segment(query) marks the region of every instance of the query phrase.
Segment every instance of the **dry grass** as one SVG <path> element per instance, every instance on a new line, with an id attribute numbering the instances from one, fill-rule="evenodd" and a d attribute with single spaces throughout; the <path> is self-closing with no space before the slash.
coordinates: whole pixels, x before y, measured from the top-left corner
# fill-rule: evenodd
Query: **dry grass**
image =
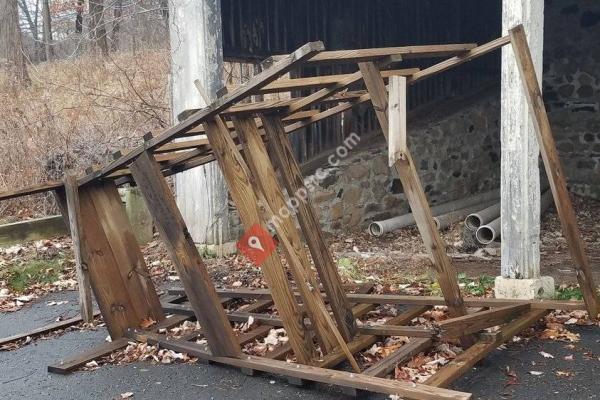
<path id="1" fill-rule="evenodd" d="M 113 54 L 109 60 L 88 56 L 73 60 L 63 60 L 30 66 L 29 71 L 32 81 L 31 87 L 17 87 L 10 85 L 0 71 L 0 101 L 2 112 L 0 119 L 0 191 L 19 188 L 38 183 L 61 178 L 65 171 L 81 174 L 88 167 L 106 162 L 113 151 L 137 145 L 145 132 L 156 130 L 169 124 L 170 118 L 168 86 L 169 55 L 167 50 L 151 50 L 132 53 Z M 9 215 L 33 216 L 46 214 L 54 208 L 52 196 L 48 194 L 0 203 L 0 219 Z"/>

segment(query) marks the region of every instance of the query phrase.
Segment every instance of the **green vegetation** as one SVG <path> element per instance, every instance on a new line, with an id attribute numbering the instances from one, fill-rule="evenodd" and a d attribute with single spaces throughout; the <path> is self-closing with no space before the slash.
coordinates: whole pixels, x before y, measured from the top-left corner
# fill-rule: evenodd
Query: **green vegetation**
<path id="1" fill-rule="evenodd" d="M 343 257 L 344 258 L 339 258 L 337 262 L 338 266 L 338 270 L 339 270 L 341 274 L 355 281 L 364 281 L 366 278 L 364 274 L 359 267 L 351 258 L 347 258 Z"/>
<path id="2" fill-rule="evenodd" d="M 484 296 L 488 291 L 494 287 L 495 278 L 487 275 L 482 275 L 475 279 L 468 278 L 465 273 L 459 273 L 458 278 L 459 284 L 461 287 L 467 294 L 475 296 Z"/>
<path id="3" fill-rule="evenodd" d="M 569 286 L 567 287 L 560 287 L 556 290 L 555 297 L 556 300 L 583 300 L 583 295 L 579 287 L 575 286 Z"/>
<path id="4" fill-rule="evenodd" d="M 34 260 L 18 266 L 7 266 L 0 269 L 0 279 L 6 280 L 8 287 L 13 291 L 18 293 L 23 291 L 29 287 L 35 284 L 51 283 L 57 281 L 64 264 L 64 260 L 58 257 L 48 260 Z"/>

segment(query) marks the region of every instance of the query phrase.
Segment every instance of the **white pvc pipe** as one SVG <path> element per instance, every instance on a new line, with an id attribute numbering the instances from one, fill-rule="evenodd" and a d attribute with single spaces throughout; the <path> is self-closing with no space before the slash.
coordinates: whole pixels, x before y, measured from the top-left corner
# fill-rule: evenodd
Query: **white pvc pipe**
<path id="1" fill-rule="evenodd" d="M 501 206 L 499 202 L 491 206 L 468 215 L 465 220 L 465 227 L 472 231 L 476 231 L 480 227 L 498 218 L 500 215 Z"/>
<path id="2" fill-rule="evenodd" d="M 437 216 L 461 210 L 472 206 L 497 200 L 499 197 L 499 190 L 493 190 L 481 194 L 462 199 L 457 200 L 432 207 L 431 210 L 433 215 Z M 371 235 L 378 237 L 388 232 L 415 224 L 414 218 L 412 214 L 406 214 L 404 215 L 381 221 L 375 221 L 370 224 L 368 229 Z"/>
<path id="3" fill-rule="evenodd" d="M 491 243 L 500 237 L 500 224 L 501 218 L 499 217 L 495 219 L 487 224 L 479 227 L 476 231 L 475 237 L 481 244 L 486 245 Z M 553 204 L 553 199 L 551 191 L 547 190 L 541 197 L 541 206 L 540 208 L 542 214 Z"/>
<path id="4" fill-rule="evenodd" d="M 433 218 L 438 230 L 444 230 L 451 226 L 452 224 L 464 219 L 468 215 L 482 208 L 490 206 L 496 202 L 496 200 L 492 201 L 475 205 L 451 212 L 437 216 Z"/>

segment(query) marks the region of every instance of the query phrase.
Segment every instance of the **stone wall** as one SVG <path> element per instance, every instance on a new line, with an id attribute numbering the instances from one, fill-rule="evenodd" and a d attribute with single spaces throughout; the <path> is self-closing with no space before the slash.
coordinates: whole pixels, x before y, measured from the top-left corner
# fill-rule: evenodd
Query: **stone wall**
<path id="1" fill-rule="evenodd" d="M 546 103 L 550 110 L 550 115 L 558 148 L 564 165 L 571 190 L 582 195 L 600 199 L 600 2 L 596 0 L 546 0 L 545 23 L 544 76 L 544 95 Z"/>
<path id="2" fill-rule="evenodd" d="M 417 122 L 409 121 L 409 144 L 430 204 L 442 203 L 498 187 L 500 170 L 499 137 L 499 102 L 497 93 L 490 93 L 474 104 L 453 112 L 446 110 L 421 118 Z M 325 231 L 335 231 L 345 229 L 363 229 L 373 220 L 384 219 L 408 212 L 409 208 L 399 179 L 393 169 L 388 166 L 387 149 L 384 140 L 374 139 L 367 143 L 358 144 L 360 148 L 351 149 L 347 157 L 340 160 L 335 156 L 335 166 L 325 165 L 313 176 L 306 176 L 312 182 L 317 182 L 316 188 L 312 193 L 312 198 Z"/>

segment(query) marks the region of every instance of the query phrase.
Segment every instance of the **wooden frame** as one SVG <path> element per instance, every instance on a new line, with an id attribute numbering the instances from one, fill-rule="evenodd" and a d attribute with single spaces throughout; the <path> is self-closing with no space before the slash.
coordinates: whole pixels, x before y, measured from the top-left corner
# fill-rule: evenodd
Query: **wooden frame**
<path id="1" fill-rule="evenodd" d="M 595 319 L 600 309 L 589 263 L 578 228 L 522 26 L 512 29 L 509 35 L 479 46 L 468 44 L 402 47 L 325 52 L 322 42 L 308 43 L 202 110 L 190 110 L 182 115 L 183 121 L 157 135 L 147 134 L 143 145 L 130 151 L 116 153 L 112 162 L 74 181 L 54 182 L 0 194 L 0 200 L 65 188 L 70 194 L 71 234 L 84 239 L 80 256 L 88 266 L 89 279 L 112 338 L 128 337 L 189 353 L 205 361 L 231 365 L 247 373 L 258 371 L 283 374 L 296 383 L 308 380 L 335 384 L 348 388 L 394 394 L 413 399 L 468 399 L 471 395 L 443 389 L 498 346 L 545 315 L 550 308 L 581 309 L 583 302 L 530 301 L 462 298 L 454 270 L 435 225 L 406 138 L 406 87 L 511 44 L 516 56 L 554 198 L 589 313 Z M 215 160 L 220 165 L 245 228 L 267 225 L 258 205 L 260 201 L 268 218 L 285 206 L 287 197 L 306 190 L 300 170 L 294 158 L 287 134 L 370 101 L 383 131 L 391 146 L 390 161 L 400 177 L 423 241 L 432 259 L 444 297 L 423 297 L 346 293 L 309 199 L 299 204 L 296 216 L 273 226 L 282 243 L 283 254 L 296 285 L 294 290 L 278 253 L 272 252 L 261 267 L 270 290 L 215 290 L 163 178 Z M 140 187 L 184 286 L 177 299 L 160 304 L 117 198 L 116 185 L 135 182 Z M 395 367 L 438 341 L 459 337 L 466 350 L 422 385 L 381 379 Z M 154 332 L 140 332 L 141 321 L 151 318 L 165 327 L 195 316 L 201 322 L 202 334 L 207 340 L 208 348 L 179 339 L 174 341 Z M 386 335 L 412 336 L 411 343 L 362 372 L 353 354 L 375 344 Z M 276 79 L 304 63 L 357 63 L 359 71 L 351 74 L 292 79 Z M 268 333 L 270 326 L 284 326 L 290 343 L 262 357 L 244 356 L 239 346 Z M 357 326 L 355 319 L 381 304 L 410 306 L 381 326 Z M 411 321 L 433 306 L 447 305 L 451 318 L 430 328 L 410 326 Z M 424 69 L 385 70 L 404 58 L 451 56 L 451 58 Z M 85 360 L 123 345 L 122 340 L 51 368 L 57 372 L 69 371 Z M 316 91 L 290 100 L 252 102 L 252 95 L 297 90 Z M 223 304 L 238 298 L 255 298 L 258 302 L 247 309 L 225 313 Z M 250 316 L 261 326 L 236 338 L 229 322 L 246 322 Z M 334 368 L 347 359 L 357 373 L 351 374 Z M 292 353 L 298 363 L 278 362 Z M 164 311 L 178 313 L 174 320 L 164 319 Z M 262 313 L 274 304 L 277 316 Z M 485 333 L 486 328 L 501 327 L 495 334 Z M 201 135 L 206 137 L 173 142 L 177 139 Z M 483 307 L 487 309 L 469 313 L 468 307 Z M 76 209 L 75 192 L 79 195 L 80 213 Z M 324 356 L 317 357 L 315 350 L 318 343 Z M 316 277 L 311 267 L 309 252 L 316 269 Z M 390 95 L 385 83 L 390 78 Z"/>

